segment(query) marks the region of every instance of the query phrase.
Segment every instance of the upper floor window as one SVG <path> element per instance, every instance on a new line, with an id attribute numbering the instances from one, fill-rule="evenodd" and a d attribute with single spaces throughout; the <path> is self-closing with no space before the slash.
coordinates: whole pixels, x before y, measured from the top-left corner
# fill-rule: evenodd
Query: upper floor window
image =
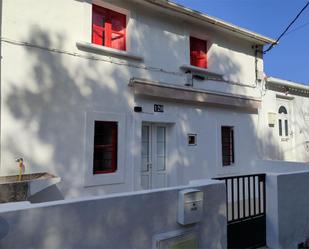
<path id="1" fill-rule="evenodd" d="M 190 37 L 190 61 L 191 65 L 202 68 L 207 68 L 207 41 L 199 39 L 194 37 Z"/>
<path id="2" fill-rule="evenodd" d="M 92 43 L 120 50 L 126 50 L 126 15 L 95 5 L 93 5 L 92 14 Z"/>

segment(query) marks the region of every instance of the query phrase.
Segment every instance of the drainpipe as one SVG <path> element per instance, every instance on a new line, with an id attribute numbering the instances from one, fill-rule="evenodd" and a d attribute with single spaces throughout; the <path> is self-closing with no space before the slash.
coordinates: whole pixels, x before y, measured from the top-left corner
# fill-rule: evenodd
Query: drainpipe
<path id="1" fill-rule="evenodd" d="M 254 48 L 255 64 L 255 86 L 259 85 L 257 84 L 261 82 L 262 82 L 263 78 L 262 71 L 261 73 L 258 69 L 258 57 L 259 53 L 263 56 L 262 52 L 259 48 L 261 47 L 258 45 L 254 45 L 253 48 Z"/>
<path id="2" fill-rule="evenodd" d="M 259 45 L 255 45 L 251 47 L 254 49 L 255 65 L 255 82 L 254 87 L 256 87 L 260 86 L 261 98 L 264 94 L 263 93 L 263 84 L 266 84 L 265 79 L 264 72 L 259 70 L 258 65 L 259 60 L 258 60 L 260 55 L 262 60 L 263 60 L 263 51 Z"/>
<path id="3" fill-rule="evenodd" d="M 258 54 L 257 45 L 255 47 L 255 83 L 257 87 L 258 81 L 258 57 L 257 59 Z"/>

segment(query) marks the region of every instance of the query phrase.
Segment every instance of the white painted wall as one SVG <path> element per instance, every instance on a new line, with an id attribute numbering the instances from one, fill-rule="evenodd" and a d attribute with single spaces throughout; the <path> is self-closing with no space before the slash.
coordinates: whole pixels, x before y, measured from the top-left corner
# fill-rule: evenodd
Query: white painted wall
<path id="1" fill-rule="evenodd" d="M 267 246 L 270 248 L 286 249 L 287 248 L 297 248 L 298 244 L 305 241 L 309 237 L 308 220 L 308 209 L 309 205 L 308 198 L 306 198 L 306 193 L 308 189 L 308 182 L 309 172 L 300 172 L 298 173 L 274 174 L 267 174 L 266 180 L 267 194 L 267 211 L 266 209 L 267 217 Z"/>
<path id="2" fill-rule="evenodd" d="M 13 204 L 1 206 L 0 211 L 0 248 L 115 248 L 157 248 L 154 243 L 158 235 L 175 233 L 184 233 L 189 232 L 194 233 L 198 240 L 198 248 L 226 248 L 227 244 L 226 230 L 225 191 L 224 183 L 216 181 L 204 181 L 203 183 L 161 190 L 120 194 L 102 197 L 96 197 L 36 204 L 21 205 Z M 178 197 L 179 191 L 188 188 L 200 189 L 204 194 L 202 219 L 200 223 L 184 226 L 177 223 Z"/>
<path id="3" fill-rule="evenodd" d="M 148 99 L 135 96 L 128 84 L 132 77 L 136 77 L 182 85 L 186 84 L 186 75 L 178 68 L 184 64 L 189 64 L 189 34 L 209 41 L 208 61 L 210 71 L 221 74 L 227 79 L 240 85 L 222 82 L 208 81 L 194 81 L 194 87 L 219 92 L 241 94 L 252 97 L 263 97 L 259 85 L 255 87 L 255 56 L 252 47 L 253 43 L 222 32 L 208 25 L 204 26 L 181 18 L 174 13 L 148 8 L 134 1 L 94 1 L 105 6 L 113 5 L 117 11 L 125 12 L 128 16 L 127 31 L 128 51 L 143 57 L 143 61 L 132 60 L 83 51 L 77 48 L 76 41 L 90 42 L 91 32 L 91 1 L 63 0 L 48 1 L 22 0 L 3 0 L 2 26 L 1 63 L 1 161 L 0 174 L 16 174 L 18 169 L 14 161 L 15 157 L 24 157 L 27 172 L 47 171 L 59 175 L 62 179 L 54 196 L 59 199 L 61 195 L 68 198 L 83 196 L 136 190 L 140 189 L 140 152 L 141 126 L 142 122 L 161 122 L 169 125 L 168 187 L 185 184 L 192 180 L 214 177 L 220 175 L 239 174 L 252 168 L 253 162 L 263 159 L 278 159 L 273 152 L 279 146 L 268 139 L 274 135 L 273 129 L 267 127 L 266 114 L 269 110 L 274 111 L 273 100 L 275 93 L 267 92 L 263 99 L 262 108 L 256 112 L 221 107 L 188 105 L 160 100 Z M 117 173 L 106 176 L 92 176 L 92 167 L 93 123 L 94 119 L 119 121 L 119 164 Z M 222 168 L 220 125 L 229 125 L 235 127 L 235 165 Z M 187 146 L 187 133 L 197 134 L 197 146 Z M 295 97 L 295 108 L 307 106 L 307 99 Z M 296 160 L 307 161 L 308 151 L 295 152 Z M 165 113 L 153 113 L 153 104 L 164 104 Z M 300 148 L 308 139 L 301 135 L 295 141 L 295 147 Z M 300 125 L 295 134 L 307 134 L 306 126 Z M 144 113 L 133 113 L 133 106 L 142 106 Z M 263 72 L 263 59 L 258 56 L 258 70 Z M 300 120 L 301 112 L 295 112 L 294 122 Z"/>
<path id="4" fill-rule="evenodd" d="M 91 1 L 38 1 L 3 0 L 3 28 L 2 35 L 7 41 L 2 42 L 1 115 L 1 174 L 15 174 L 17 170 L 14 160 L 18 155 L 25 159 L 26 172 L 48 171 L 62 177 L 62 183 L 57 186 L 65 198 L 134 190 L 139 189 L 140 150 L 140 129 L 142 121 L 165 122 L 171 125 L 170 141 L 168 187 L 187 183 L 191 180 L 215 176 L 217 174 L 239 173 L 242 167 L 246 167 L 248 161 L 258 157 L 255 153 L 257 146 L 255 142 L 248 145 L 247 140 L 256 141 L 256 134 L 253 132 L 258 116 L 237 110 L 218 108 L 207 106 L 184 105 L 158 100 L 144 99 L 134 96 L 128 84 L 131 77 L 137 77 L 183 85 L 186 81 L 186 76 L 180 71 L 179 66 L 189 63 L 189 34 L 201 36 L 210 40 L 209 59 L 209 70 L 225 75 L 228 79 L 250 86 L 255 85 L 254 54 L 250 42 L 226 35 L 209 27 L 204 27 L 176 18 L 172 14 L 160 13 L 130 1 L 108 1 L 128 14 L 128 51 L 144 57 L 143 62 L 121 59 L 79 50 L 76 46 L 77 41 L 90 42 L 91 26 Z M 115 116 L 121 123 L 119 142 L 124 148 L 119 151 L 119 166 L 118 177 L 112 174 L 107 177 L 87 177 L 92 170 L 91 152 L 94 116 L 106 121 Z M 220 125 L 235 125 L 236 161 L 233 167 L 221 168 Z M 194 82 L 198 88 L 241 94 L 258 97 L 260 93 L 256 88 L 234 85 L 221 82 Z M 190 148 L 187 144 L 187 133 L 198 133 L 198 145 Z M 165 104 L 164 114 L 153 114 L 153 107 L 155 103 Z M 140 105 L 147 114 L 133 113 L 134 105 Z M 259 69 L 262 70 L 262 62 L 259 58 Z M 24 41 L 32 46 L 25 46 Z"/>

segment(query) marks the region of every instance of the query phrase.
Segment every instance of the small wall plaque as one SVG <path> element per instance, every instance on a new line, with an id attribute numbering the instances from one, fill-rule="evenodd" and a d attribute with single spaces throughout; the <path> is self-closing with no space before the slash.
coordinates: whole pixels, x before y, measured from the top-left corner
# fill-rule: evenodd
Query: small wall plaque
<path id="1" fill-rule="evenodd" d="M 268 112 L 268 123 L 269 127 L 274 127 L 277 121 L 277 117 L 276 113 Z"/>
<path id="2" fill-rule="evenodd" d="M 154 104 L 154 112 L 159 112 L 163 113 L 164 111 L 164 105 L 156 104 Z"/>
<path id="3" fill-rule="evenodd" d="M 197 145 L 197 134 L 188 134 L 188 145 L 193 146 Z"/>
<path id="4" fill-rule="evenodd" d="M 134 112 L 142 112 L 142 107 L 138 106 L 135 106 L 134 108 Z"/>

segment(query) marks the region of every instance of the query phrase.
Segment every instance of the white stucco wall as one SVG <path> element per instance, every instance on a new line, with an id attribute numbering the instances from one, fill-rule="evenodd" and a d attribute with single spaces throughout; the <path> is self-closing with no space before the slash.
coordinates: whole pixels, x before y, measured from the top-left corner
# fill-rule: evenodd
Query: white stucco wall
<path id="1" fill-rule="evenodd" d="M 299 173 L 272 174 L 268 174 L 266 180 L 267 196 L 266 194 L 267 200 L 266 204 L 267 206 L 266 214 L 267 224 L 267 244 L 269 248 L 287 249 L 292 248 L 297 248 L 298 244 L 305 241 L 309 237 L 308 220 L 308 209 L 309 205 L 308 198 L 305 197 L 308 189 L 308 182 L 309 172 L 297 172 Z"/>
<path id="2" fill-rule="evenodd" d="M 0 233 L 0 248 L 104 248 L 156 248 L 156 240 L 163 235 L 175 236 L 184 233 L 193 233 L 198 241 L 198 248 L 226 248 L 227 244 L 226 230 L 225 191 L 224 183 L 212 181 L 204 181 L 203 183 L 162 190 L 137 192 L 129 194 L 120 194 L 103 197 L 96 197 L 52 202 L 41 204 L 12 204 L 2 205 L 0 209 L 0 222 L 1 226 Z M 201 190 L 204 194 L 202 217 L 201 222 L 194 224 L 183 226 L 177 223 L 178 197 L 179 190 L 191 188 Z"/>
<path id="3" fill-rule="evenodd" d="M 260 91 L 253 87 L 255 83 L 255 57 L 251 42 L 227 35 L 207 26 L 203 27 L 174 17 L 172 13 L 162 13 L 129 1 L 108 1 L 117 7 L 116 10 L 123 11 L 128 15 L 127 37 L 128 51 L 140 55 L 145 59 L 141 62 L 107 56 L 79 50 L 76 45 L 77 41 L 90 42 L 91 30 L 91 3 L 87 1 L 38 1 L 3 0 L 3 27 L 2 36 L 7 39 L 2 43 L 1 108 L 1 174 L 15 174 L 17 170 L 14 160 L 17 156 L 25 158 L 26 172 L 48 171 L 60 176 L 63 180 L 58 186 L 64 197 L 99 194 L 135 190 L 139 189 L 140 169 L 140 131 L 142 121 L 167 123 L 171 128 L 171 135 L 168 172 L 168 186 L 185 184 L 192 180 L 224 174 L 240 173 L 242 167 L 247 167 L 249 161 L 259 158 L 257 151 L 258 142 L 255 130 L 259 115 L 245 111 L 207 106 L 184 105 L 160 100 L 147 99 L 134 96 L 128 84 L 132 76 L 182 85 L 186 83 L 186 77 L 179 68 L 182 64 L 189 64 L 189 34 L 196 35 L 209 40 L 210 48 L 208 52 L 209 70 L 225 75 L 227 79 L 252 87 L 240 86 L 222 82 L 203 81 L 194 83 L 196 88 L 241 94 L 253 97 L 260 97 Z M 88 159 L 92 149 L 93 117 L 108 121 L 112 117 L 117 117 L 122 127 L 119 133 L 119 142 L 122 147 L 119 154 L 118 176 L 86 178 L 87 172 L 92 172 L 92 161 Z M 235 126 L 235 163 L 233 167 L 222 168 L 220 128 L 221 124 Z M 187 133 L 197 133 L 198 146 L 192 147 L 187 146 Z M 153 107 L 155 103 L 164 104 L 165 109 L 164 113 L 153 113 Z M 145 113 L 134 113 L 132 108 L 136 105 L 142 106 Z M 258 69 L 262 70 L 262 60 L 258 58 Z"/>
<path id="4" fill-rule="evenodd" d="M 27 172 L 47 171 L 59 175 L 63 180 L 58 189 L 64 197 L 68 197 L 136 190 L 140 189 L 140 156 L 141 126 L 142 122 L 164 123 L 169 126 L 168 161 L 168 187 L 187 183 L 191 180 L 209 178 L 220 175 L 237 174 L 260 171 L 255 166 L 260 159 L 284 159 L 284 155 L 280 155 L 277 127 L 268 127 L 267 112 L 276 112 L 276 92 L 268 90 L 260 91 L 260 85 L 255 86 L 255 60 L 253 42 L 220 31 L 211 26 L 185 19 L 174 13 L 143 6 L 135 1 L 95 1 L 95 3 L 110 7 L 127 15 L 127 36 L 128 52 L 141 56 L 144 60 L 121 59 L 96 53 L 83 51 L 77 48 L 76 41 L 90 42 L 91 32 L 91 1 L 59 0 L 52 1 L 16 0 L 3 0 L 1 55 L 1 163 L 0 174 L 16 174 L 18 169 L 14 161 L 15 157 L 24 157 Z M 189 35 L 208 40 L 208 57 L 209 71 L 224 75 L 224 78 L 240 85 L 225 82 L 205 81 L 194 81 L 195 88 L 227 93 L 234 93 L 262 99 L 262 107 L 255 111 L 209 106 L 184 104 L 135 96 L 132 89 L 128 84 L 132 77 L 136 77 L 176 84 L 183 86 L 186 82 L 186 77 L 179 67 L 189 63 Z M 119 121 L 120 126 L 119 130 L 118 167 L 117 175 L 100 176 L 92 177 L 92 151 L 93 123 L 95 119 Z M 290 95 L 293 106 L 293 152 L 295 161 L 308 161 L 308 122 L 305 117 L 309 107 L 308 98 Z M 233 126 L 235 131 L 235 164 L 230 167 L 222 167 L 220 130 L 222 125 Z M 197 134 L 197 146 L 187 146 L 187 137 L 189 133 Z M 153 104 L 164 104 L 164 113 L 153 113 Z M 257 58 L 257 69 L 263 72 L 263 60 Z M 144 113 L 133 113 L 134 106 L 142 106 Z"/>

